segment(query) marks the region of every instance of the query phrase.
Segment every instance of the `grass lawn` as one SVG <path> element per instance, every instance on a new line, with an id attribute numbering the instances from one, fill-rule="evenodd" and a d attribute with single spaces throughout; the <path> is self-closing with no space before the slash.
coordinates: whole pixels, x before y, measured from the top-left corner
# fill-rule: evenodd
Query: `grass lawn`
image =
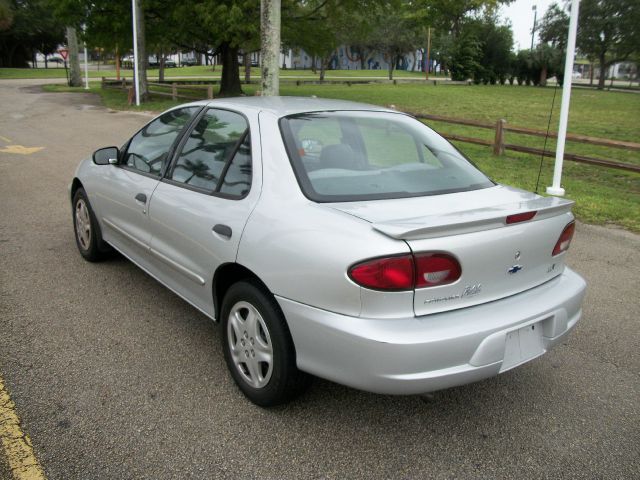
<path id="1" fill-rule="evenodd" d="M 503 117 L 509 124 L 546 130 L 554 92 L 553 88 L 505 86 L 400 85 L 305 85 L 301 86 L 283 85 L 280 94 L 347 99 L 381 105 L 395 105 L 398 109 L 493 122 Z M 567 192 L 567 197 L 576 201 L 575 213 L 581 221 L 597 224 L 614 224 L 640 233 L 640 174 L 566 161 L 562 183 Z M 573 89 L 569 125 L 569 132 L 613 139 L 640 142 L 640 94 Z M 512 152 L 500 157 L 493 156 L 490 148 L 454 141 L 460 150 L 496 181 L 534 191 L 541 162 L 540 157 Z M 640 164 L 640 153 L 568 142 L 566 148 L 568 152 Z M 494 131 L 435 122 L 426 122 L 437 131 L 490 139 Z M 127 105 L 125 93 L 115 90 L 101 90 L 96 83 L 90 90 L 101 95 L 106 106 L 115 109 L 136 109 Z M 506 142 L 542 148 L 545 139 L 507 133 Z M 544 158 L 538 191 L 542 193 L 551 183 L 553 171 L 553 159 Z M 160 97 L 144 105 L 141 109 L 159 111 L 179 103 Z M 551 121 L 551 131 L 557 129 L 561 95 L 558 89 Z M 48 86 L 49 91 L 82 91 L 62 86 Z M 245 93 L 252 95 L 258 86 L 244 86 Z M 549 139 L 546 149 L 555 149 L 555 140 Z"/>

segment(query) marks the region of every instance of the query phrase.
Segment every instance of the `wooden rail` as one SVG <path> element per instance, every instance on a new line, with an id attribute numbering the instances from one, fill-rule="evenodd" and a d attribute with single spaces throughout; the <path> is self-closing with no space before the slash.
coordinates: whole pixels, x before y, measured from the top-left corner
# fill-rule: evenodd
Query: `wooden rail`
<path id="1" fill-rule="evenodd" d="M 540 137 L 546 137 L 548 132 L 523 127 L 511 126 L 507 124 L 506 120 L 501 119 L 494 123 L 413 112 L 405 112 L 419 119 L 495 130 L 494 141 L 439 132 L 447 139 L 492 147 L 495 155 L 503 155 L 506 150 L 514 151 L 549 157 L 555 157 L 555 151 L 536 148 L 507 143 L 505 141 L 505 132 L 509 132 Z M 567 134 L 566 140 L 574 142 L 635 151 L 640 151 L 640 143 L 614 140 L 577 134 Z M 640 173 L 640 165 L 636 165 L 617 161 L 569 153 L 565 153 L 563 159 L 584 163 Z M 549 132 L 548 137 L 557 138 L 557 132 Z"/>

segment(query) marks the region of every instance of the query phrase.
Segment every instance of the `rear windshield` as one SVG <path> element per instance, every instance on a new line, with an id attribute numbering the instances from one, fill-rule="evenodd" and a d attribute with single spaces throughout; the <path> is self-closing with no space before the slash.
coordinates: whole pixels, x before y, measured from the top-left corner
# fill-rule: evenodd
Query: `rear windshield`
<path id="1" fill-rule="evenodd" d="M 473 190 L 490 187 L 493 183 L 448 142 L 422 123 L 407 115 L 385 112 L 336 111 L 299 114 L 280 119 L 280 126 L 293 167 L 304 194 L 310 199 L 320 202 L 333 202 L 398 198 L 441 194 Z"/>

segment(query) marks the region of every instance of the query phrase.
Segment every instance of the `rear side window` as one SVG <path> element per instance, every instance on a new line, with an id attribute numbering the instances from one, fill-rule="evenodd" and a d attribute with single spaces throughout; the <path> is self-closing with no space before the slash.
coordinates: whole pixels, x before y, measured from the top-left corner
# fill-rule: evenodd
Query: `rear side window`
<path id="1" fill-rule="evenodd" d="M 174 181 L 209 192 L 218 192 L 240 197 L 248 192 L 251 182 L 251 154 L 250 139 L 247 121 L 242 115 L 224 110 L 209 109 L 202 117 L 191 131 L 178 156 L 169 178 Z"/>
<path id="2" fill-rule="evenodd" d="M 122 165 L 143 173 L 159 176 L 166 162 L 169 150 L 182 130 L 192 117 L 199 109 L 199 107 L 187 107 L 169 111 L 152 121 L 141 130 L 131 139 L 123 159 Z"/>
<path id="3" fill-rule="evenodd" d="M 302 190 L 308 198 L 321 202 L 331 202 L 399 198 L 450 193 L 490 187 L 494 184 L 468 161 L 448 142 L 416 119 L 401 114 L 382 112 L 317 112 L 294 115 L 280 119 L 280 126 L 291 161 Z"/>

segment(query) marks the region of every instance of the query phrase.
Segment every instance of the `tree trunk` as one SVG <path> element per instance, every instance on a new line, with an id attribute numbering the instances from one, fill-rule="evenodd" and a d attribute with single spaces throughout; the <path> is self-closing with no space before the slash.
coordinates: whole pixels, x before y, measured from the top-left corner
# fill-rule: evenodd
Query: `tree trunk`
<path id="1" fill-rule="evenodd" d="M 159 67 L 158 78 L 159 82 L 163 82 L 165 78 L 165 61 L 164 57 L 163 50 L 161 50 L 157 57 L 159 60 Z"/>
<path id="2" fill-rule="evenodd" d="M 238 51 L 238 47 L 231 47 L 229 43 L 223 43 L 220 48 L 222 59 L 222 71 L 219 96 L 226 97 L 242 95 L 242 91 L 239 74 Z"/>
<path id="3" fill-rule="evenodd" d="M 78 87 L 82 85 L 82 81 L 80 71 L 80 66 L 78 54 L 78 46 L 76 32 L 75 28 L 68 26 L 66 29 L 67 44 L 69 52 L 69 86 Z"/>
<path id="4" fill-rule="evenodd" d="M 148 60 L 146 51 L 145 30 L 144 11 L 139 0 L 136 3 L 136 17 L 137 39 L 138 58 L 139 62 L 138 67 L 139 80 L 138 81 L 140 100 L 145 102 L 148 98 L 148 89 L 147 68 Z"/>
<path id="5" fill-rule="evenodd" d="M 395 55 L 391 54 L 390 53 L 390 57 L 388 65 L 388 78 L 389 80 L 393 80 L 393 72 L 395 60 Z"/>
<path id="6" fill-rule="evenodd" d="M 118 46 L 116 43 L 115 52 L 115 61 L 116 75 L 116 79 L 119 80 L 120 80 L 120 60 L 118 48 Z"/>
<path id="7" fill-rule="evenodd" d="M 356 50 L 359 56 L 360 66 L 361 70 L 365 70 L 366 66 L 365 57 L 365 48 L 363 47 L 358 47 L 357 50 Z"/>
<path id="8" fill-rule="evenodd" d="M 321 82 L 324 81 L 325 77 L 326 63 L 328 63 L 323 56 L 321 59 L 320 74 L 319 79 Z"/>
<path id="9" fill-rule="evenodd" d="M 540 78 L 539 83 L 540 81 L 540 86 L 545 87 L 547 84 L 547 75 L 548 69 L 547 71 L 547 66 L 544 66 L 541 70 L 540 74 Z"/>
<path id="10" fill-rule="evenodd" d="M 245 52 L 243 56 L 244 65 L 244 69 L 245 83 L 249 84 L 251 80 L 251 61 L 250 54 L 249 52 Z"/>
<path id="11" fill-rule="evenodd" d="M 592 62 L 590 62 L 590 86 L 593 86 L 594 80 L 594 63 Z"/>
<path id="12" fill-rule="evenodd" d="M 606 70 L 607 65 L 606 67 L 605 53 L 601 54 L 599 59 L 600 73 L 598 84 L 598 89 L 600 90 L 604 89 L 605 84 Z"/>
<path id="13" fill-rule="evenodd" d="M 316 64 L 316 56 L 314 55 L 312 55 L 311 62 L 311 70 L 313 74 L 315 74 L 317 73 Z"/>
<path id="14" fill-rule="evenodd" d="M 262 62 L 262 95 L 267 96 L 275 96 L 279 95 L 279 66 L 281 18 L 281 0 L 261 0 L 261 40 Z"/>

